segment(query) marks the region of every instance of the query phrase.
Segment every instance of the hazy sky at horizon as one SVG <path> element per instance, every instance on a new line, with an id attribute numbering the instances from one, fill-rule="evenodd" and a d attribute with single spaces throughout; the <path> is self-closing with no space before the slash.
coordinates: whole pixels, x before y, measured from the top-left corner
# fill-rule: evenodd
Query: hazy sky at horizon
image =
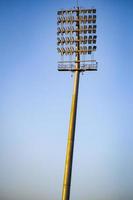
<path id="1" fill-rule="evenodd" d="M 62 8 L 71 8 L 76 5 L 76 1 L 64 0 L 50 1 L 40 0 L 37 1 L 33 0 L 0 0 L 0 88 L 1 92 L 0 101 L 0 200 L 57 200 L 61 199 L 61 194 L 64 166 L 67 134 L 71 101 L 73 79 L 69 73 L 62 73 L 57 71 L 56 32 L 56 11 Z M 133 4 L 132 0 L 110 0 L 106 1 L 102 0 L 79 0 L 80 5 L 87 8 L 93 6 L 97 8 L 98 41 L 97 43 L 98 47 L 96 57 L 99 64 L 98 68 L 98 72 L 86 73 L 80 78 L 80 90 L 79 95 L 73 169 L 71 199 L 81 200 L 133 200 L 133 134 L 133 125 L 132 121 L 133 117 L 133 61 L 132 57 L 133 47 L 133 14 L 132 10 Z"/>

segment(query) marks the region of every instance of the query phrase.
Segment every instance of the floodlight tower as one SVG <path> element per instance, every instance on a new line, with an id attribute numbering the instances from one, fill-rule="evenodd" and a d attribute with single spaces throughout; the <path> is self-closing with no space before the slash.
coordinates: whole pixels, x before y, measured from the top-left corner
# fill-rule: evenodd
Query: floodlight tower
<path id="1" fill-rule="evenodd" d="M 80 72 L 91 71 L 97 71 L 97 63 L 94 59 L 94 53 L 96 50 L 96 41 L 97 37 L 96 32 L 96 9 L 92 8 L 93 9 L 83 9 L 78 7 L 68 10 L 61 10 L 57 12 L 57 44 L 58 46 L 57 51 L 61 57 L 58 63 L 58 71 L 69 71 L 74 73 L 74 82 L 72 100 L 71 110 L 70 114 L 70 118 L 68 134 L 68 138 L 66 156 L 63 187 L 62 194 L 62 200 L 70 200 L 70 188 L 71 182 L 72 166 L 73 156 L 74 142 L 75 132 L 76 118 L 77 106 L 78 94 L 79 82 Z M 65 61 L 64 59 L 65 56 Z"/>

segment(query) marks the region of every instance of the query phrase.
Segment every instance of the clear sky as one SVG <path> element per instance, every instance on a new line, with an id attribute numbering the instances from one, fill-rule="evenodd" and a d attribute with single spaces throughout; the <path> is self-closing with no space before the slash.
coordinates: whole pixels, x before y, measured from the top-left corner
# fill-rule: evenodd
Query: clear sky
<path id="1" fill-rule="evenodd" d="M 67 134 L 71 101 L 73 79 L 69 73 L 62 73 L 57 71 L 57 62 L 58 58 L 56 50 L 56 11 L 62 8 L 72 8 L 76 5 L 76 1 L 72 0 L 58 0 L 54 1 L 50 0 L 0 0 L 0 108 L 0 200 L 57 200 L 61 199 L 61 194 L 64 166 Z M 74 160 L 71 193 L 71 199 L 81 200 L 133 200 L 133 121 L 133 61 L 132 57 L 133 47 L 133 0 L 79 0 L 79 5 L 88 8 L 93 6 L 97 8 L 98 41 L 97 44 L 98 48 L 96 58 L 99 63 L 98 72 L 85 73 L 80 80 L 80 88 L 78 105 L 77 122 L 74 155 Z"/>

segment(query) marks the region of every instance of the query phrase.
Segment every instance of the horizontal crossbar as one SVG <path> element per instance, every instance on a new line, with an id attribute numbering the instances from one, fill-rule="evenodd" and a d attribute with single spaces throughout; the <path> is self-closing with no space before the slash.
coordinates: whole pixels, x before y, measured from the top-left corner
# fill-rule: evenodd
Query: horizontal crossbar
<path id="1" fill-rule="evenodd" d="M 63 63 L 74 63 L 87 62 L 96 62 L 96 60 L 76 60 L 78 61 L 74 60 L 76 61 L 61 61 L 57 62 L 60 64 Z"/>
<path id="2" fill-rule="evenodd" d="M 58 71 L 71 71 L 72 72 L 77 71 L 81 72 L 88 71 L 97 71 L 97 68 L 78 68 L 80 69 L 72 68 L 62 68 L 58 67 Z"/>

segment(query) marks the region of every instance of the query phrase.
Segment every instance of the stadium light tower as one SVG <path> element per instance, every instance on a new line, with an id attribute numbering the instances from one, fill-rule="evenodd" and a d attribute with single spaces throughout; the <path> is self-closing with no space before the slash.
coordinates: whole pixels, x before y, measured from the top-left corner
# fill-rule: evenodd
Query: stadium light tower
<path id="1" fill-rule="evenodd" d="M 74 73 L 74 84 L 73 89 L 72 102 L 70 116 L 70 120 L 68 134 L 68 140 L 67 145 L 66 158 L 64 176 L 62 195 L 62 200 L 70 200 L 70 187 L 71 183 L 72 165 L 73 158 L 74 140 L 75 134 L 76 116 L 77 106 L 78 94 L 79 82 L 80 72 L 91 71 L 97 71 L 97 63 L 94 59 L 94 53 L 96 50 L 96 42 L 97 38 L 96 31 L 96 9 L 92 8 L 93 9 L 83 9 L 77 6 L 76 8 L 68 10 L 61 10 L 57 12 L 57 43 L 58 47 L 57 50 L 61 58 L 58 64 L 58 71 L 69 71 Z"/>

